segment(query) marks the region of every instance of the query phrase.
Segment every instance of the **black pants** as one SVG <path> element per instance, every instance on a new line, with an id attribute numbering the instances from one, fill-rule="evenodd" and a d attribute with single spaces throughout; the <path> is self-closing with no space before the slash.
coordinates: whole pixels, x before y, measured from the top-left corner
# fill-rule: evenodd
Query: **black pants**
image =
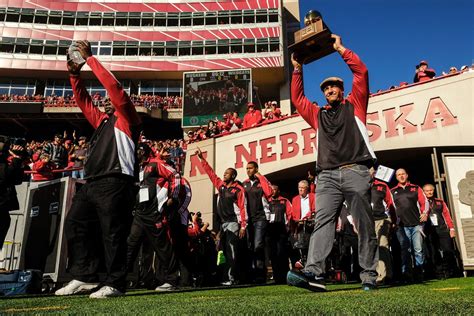
<path id="1" fill-rule="evenodd" d="M 353 235 L 344 234 L 343 238 L 342 257 L 341 263 L 343 269 L 349 281 L 359 281 L 359 274 L 361 270 L 359 265 L 358 254 L 358 237 Z"/>
<path id="2" fill-rule="evenodd" d="M 277 284 L 286 284 L 286 275 L 289 269 L 288 238 L 288 234 L 284 223 L 270 223 L 267 227 L 267 234 L 266 238 L 270 251 L 270 259 L 272 267 L 273 275 L 274 279 Z"/>
<path id="3" fill-rule="evenodd" d="M 128 246 L 127 255 L 127 266 L 131 267 L 133 264 L 144 239 L 147 239 L 151 244 L 156 256 L 158 263 L 158 271 L 157 275 L 159 283 L 168 283 L 175 286 L 178 285 L 179 272 L 178 265 L 174 252 L 170 237 L 169 227 L 168 224 L 164 224 L 159 217 L 155 220 L 145 218 L 141 218 L 140 215 L 135 215 L 127 241 Z M 145 270 L 151 267 L 143 267 Z"/>
<path id="4" fill-rule="evenodd" d="M 434 273 L 436 277 L 441 278 L 448 277 L 456 275 L 457 269 L 457 265 L 454 248 L 453 241 L 449 234 L 449 231 L 435 228 L 436 227 L 431 227 L 428 231 L 428 249 L 429 257 L 428 259 L 433 267 Z"/>
<path id="5" fill-rule="evenodd" d="M 11 221 L 9 211 L 0 209 L 0 250 L 2 249 L 6 236 L 7 232 L 8 232 Z"/>
<path id="6" fill-rule="evenodd" d="M 251 253 L 253 257 L 252 260 L 252 279 L 257 283 L 262 283 L 266 282 L 266 273 L 267 271 L 265 263 L 266 263 L 265 249 L 265 245 L 267 226 L 267 220 L 258 221 L 251 223 L 247 226 L 247 230 L 248 246 Z"/>
<path id="7" fill-rule="evenodd" d="M 126 276 L 127 238 L 129 233 L 132 216 L 132 210 L 135 200 L 136 191 L 131 181 L 121 177 L 110 176 L 87 182 L 75 195 L 65 223 L 65 229 L 68 249 L 69 271 L 75 279 L 85 282 L 93 282 L 98 280 L 97 274 L 100 261 L 100 243 L 97 234 L 97 226 L 100 226 L 102 237 L 106 275 L 103 285 L 111 286 L 121 291 L 125 291 L 126 285 Z"/>

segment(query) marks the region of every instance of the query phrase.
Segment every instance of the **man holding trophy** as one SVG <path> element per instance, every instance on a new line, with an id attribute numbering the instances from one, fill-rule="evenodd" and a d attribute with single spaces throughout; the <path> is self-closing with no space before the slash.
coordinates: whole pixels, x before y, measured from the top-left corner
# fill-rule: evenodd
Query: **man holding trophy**
<path id="1" fill-rule="evenodd" d="M 353 73 L 353 89 L 349 97 L 344 98 L 344 81 L 337 77 L 330 77 L 322 81 L 320 87 L 327 101 L 327 105 L 321 108 L 312 104 L 304 95 L 301 63 L 317 59 L 329 53 L 325 53 L 313 58 L 315 46 L 294 44 L 296 54 L 292 54 L 291 59 L 294 69 L 291 85 L 292 102 L 306 122 L 316 130 L 318 136 L 316 206 L 315 227 L 310 240 L 307 262 L 302 271 L 289 271 L 287 278 L 287 284 L 315 291 L 325 291 L 325 260 L 332 250 L 335 232 L 335 224 L 343 202 L 347 201 L 358 233 L 359 261 L 362 271 L 360 275 L 364 291 L 374 289 L 377 275 L 376 269 L 378 260 L 377 242 L 370 202 L 371 177 L 368 170 L 374 164 L 375 154 L 370 144 L 367 131 L 365 127 L 369 93 L 368 82 L 368 69 L 355 53 L 344 47 L 340 37 L 334 34 L 327 34 L 328 30 L 324 28 L 326 45 L 332 45 L 331 50 L 337 51 L 342 57 Z M 310 23 L 322 18 L 314 16 L 314 11 L 309 11 L 313 16 Z M 307 25 L 302 31 L 315 26 Z M 326 52 L 331 51 L 326 47 L 322 47 Z"/>

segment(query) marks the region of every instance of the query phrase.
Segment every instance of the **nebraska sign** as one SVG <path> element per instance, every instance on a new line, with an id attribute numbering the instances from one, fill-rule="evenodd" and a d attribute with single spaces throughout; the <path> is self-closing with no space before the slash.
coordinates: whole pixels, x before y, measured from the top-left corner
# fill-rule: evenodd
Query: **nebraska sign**
<path id="1" fill-rule="evenodd" d="M 367 120 L 367 126 L 371 143 L 376 151 L 408 148 L 442 146 L 472 146 L 474 142 L 473 123 L 473 104 L 471 88 L 473 77 L 473 73 L 466 73 L 457 76 L 440 80 L 374 97 L 370 99 Z M 215 139 L 215 168 L 219 175 L 228 167 L 243 169 L 248 161 L 258 161 L 264 173 L 269 173 L 298 165 L 315 161 L 317 140 L 315 131 L 300 117 L 295 117 L 283 121 Z M 196 166 L 197 160 L 192 157 L 188 157 L 191 165 L 189 177 L 201 173 L 200 166 Z"/>

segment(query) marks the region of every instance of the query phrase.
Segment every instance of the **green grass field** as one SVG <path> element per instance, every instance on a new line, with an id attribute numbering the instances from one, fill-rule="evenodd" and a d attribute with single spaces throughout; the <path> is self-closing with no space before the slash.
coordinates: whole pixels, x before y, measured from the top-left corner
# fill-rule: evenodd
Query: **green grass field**
<path id="1" fill-rule="evenodd" d="M 184 314 L 310 314 L 371 314 L 384 315 L 395 314 L 474 315 L 474 277 L 439 281 L 429 281 L 422 284 L 384 288 L 369 292 L 363 292 L 358 284 L 340 285 L 329 285 L 327 293 L 313 293 L 305 290 L 283 285 L 273 285 L 239 288 L 184 291 L 164 294 L 151 291 L 131 291 L 124 297 L 101 300 L 91 300 L 87 296 L 59 297 L 52 296 L 4 299 L 0 299 L 0 314 L 33 314 L 56 313 L 79 314 Z"/>

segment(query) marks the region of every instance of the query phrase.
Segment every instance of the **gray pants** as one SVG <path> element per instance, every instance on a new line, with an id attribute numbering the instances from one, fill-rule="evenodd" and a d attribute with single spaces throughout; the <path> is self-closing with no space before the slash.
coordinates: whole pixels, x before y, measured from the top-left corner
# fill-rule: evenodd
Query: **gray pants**
<path id="1" fill-rule="evenodd" d="M 225 243 L 223 247 L 224 254 L 226 258 L 226 271 L 225 271 L 228 281 L 234 282 L 239 280 L 238 262 L 239 256 L 238 252 L 239 234 L 240 227 L 239 223 L 235 222 L 224 222 L 221 227 L 222 231 L 222 236 L 224 237 Z"/>
<path id="2" fill-rule="evenodd" d="M 319 277 L 325 274 L 325 261 L 333 247 L 335 235 L 335 224 L 343 202 L 347 201 L 349 211 L 353 218 L 355 227 L 358 232 L 359 263 L 362 270 L 360 277 L 363 283 L 375 284 L 377 274 L 376 269 L 378 260 L 377 241 L 370 202 L 370 186 L 371 180 L 367 166 L 363 165 L 355 165 L 339 169 L 325 170 L 318 175 L 316 193 L 316 209 L 315 227 L 310 240 L 307 263 L 303 271 L 312 273 Z"/>

